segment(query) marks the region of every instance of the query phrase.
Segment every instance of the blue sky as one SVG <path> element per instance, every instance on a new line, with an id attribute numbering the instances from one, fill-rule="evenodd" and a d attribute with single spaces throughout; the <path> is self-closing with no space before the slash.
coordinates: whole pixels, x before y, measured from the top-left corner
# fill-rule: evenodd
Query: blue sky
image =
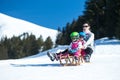
<path id="1" fill-rule="evenodd" d="M 72 19 L 77 19 L 78 17 L 78 16 L 82 15 L 85 7 L 85 1 L 87 0 L 0 0 L 0 12 L 17 18 L 29 21 L 36 24 L 46 27 L 54 29 L 57 29 L 59 27 L 64 27 L 68 21 L 69 22 L 71 23 L 74 20 Z"/>

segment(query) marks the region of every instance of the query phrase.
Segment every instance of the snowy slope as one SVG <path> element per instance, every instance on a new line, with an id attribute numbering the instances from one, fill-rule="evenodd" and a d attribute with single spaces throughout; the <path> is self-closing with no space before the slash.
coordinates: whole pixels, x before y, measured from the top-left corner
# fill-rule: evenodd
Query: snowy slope
<path id="1" fill-rule="evenodd" d="M 115 39 L 109 40 L 106 38 L 102 38 L 104 39 L 97 40 L 96 43 L 95 52 L 92 56 L 91 63 L 84 63 L 79 66 L 67 66 L 63 67 L 59 65 L 59 62 L 55 61 L 56 62 L 51 62 L 47 56 L 46 57 L 46 52 L 40 53 L 36 55 L 29 57 L 20 59 L 12 60 L 1 60 L 0 63 L 0 79 L 3 80 L 120 80 L 120 68 L 119 70 L 120 64 L 120 51 L 119 53 L 120 45 L 120 41 Z M 60 46 L 54 49 L 48 50 L 51 52 L 56 52 L 64 49 L 68 47 L 69 46 Z M 115 54 L 110 54 L 113 53 Z"/>
<path id="2" fill-rule="evenodd" d="M 4 14 L 0 13 L 0 38 L 6 35 L 6 36 L 10 38 L 11 37 L 14 35 L 17 36 L 23 34 L 25 32 L 32 33 L 38 37 L 41 35 L 42 35 L 44 40 L 49 36 L 51 37 L 53 41 L 55 41 L 57 33 L 57 31 L 52 29 L 46 28 L 32 23 L 19 19 L 8 16 Z"/>
<path id="3" fill-rule="evenodd" d="M 120 40 L 114 39 L 109 40 L 106 36 L 105 38 L 101 38 L 101 39 L 95 41 L 95 46 L 96 44 L 95 49 L 95 53 L 97 54 L 101 54 L 99 55 L 104 54 L 108 55 L 106 54 L 111 55 L 120 55 L 120 50 L 119 52 L 120 48 Z M 102 50 L 97 50 L 100 49 Z"/>

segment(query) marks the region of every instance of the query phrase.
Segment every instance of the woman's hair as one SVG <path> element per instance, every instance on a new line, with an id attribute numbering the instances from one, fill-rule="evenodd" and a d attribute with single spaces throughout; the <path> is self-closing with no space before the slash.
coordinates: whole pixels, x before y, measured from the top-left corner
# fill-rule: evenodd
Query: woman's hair
<path id="1" fill-rule="evenodd" d="M 84 24 L 88 24 L 89 28 L 90 27 L 90 23 L 89 22 L 85 22 Z"/>

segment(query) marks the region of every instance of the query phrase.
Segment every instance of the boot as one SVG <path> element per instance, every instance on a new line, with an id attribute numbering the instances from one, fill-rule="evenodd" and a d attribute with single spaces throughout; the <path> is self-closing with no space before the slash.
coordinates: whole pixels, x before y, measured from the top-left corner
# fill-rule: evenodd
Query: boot
<path id="1" fill-rule="evenodd" d="M 55 52 L 54 55 L 53 53 L 54 57 L 56 60 L 57 62 L 59 60 L 58 56 Z"/>
<path id="2" fill-rule="evenodd" d="M 48 58 L 49 57 L 51 61 L 54 61 L 55 59 L 54 55 L 48 52 L 47 53 Z"/>
<path id="3" fill-rule="evenodd" d="M 74 56 L 75 60 L 78 60 L 78 57 L 76 56 Z"/>
<path id="4" fill-rule="evenodd" d="M 90 62 L 90 55 L 86 55 L 84 58 L 85 62 Z"/>

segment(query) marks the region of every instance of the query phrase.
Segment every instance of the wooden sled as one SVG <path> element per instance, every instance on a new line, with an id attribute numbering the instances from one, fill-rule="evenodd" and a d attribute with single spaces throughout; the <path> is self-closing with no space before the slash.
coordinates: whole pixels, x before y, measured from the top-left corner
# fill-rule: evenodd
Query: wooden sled
<path id="1" fill-rule="evenodd" d="M 77 61 L 74 56 L 75 55 L 69 54 L 60 54 L 59 57 L 59 61 L 61 65 L 66 66 L 76 66 L 81 64 L 82 62 L 83 64 L 83 58 L 80 54 Z"/>

